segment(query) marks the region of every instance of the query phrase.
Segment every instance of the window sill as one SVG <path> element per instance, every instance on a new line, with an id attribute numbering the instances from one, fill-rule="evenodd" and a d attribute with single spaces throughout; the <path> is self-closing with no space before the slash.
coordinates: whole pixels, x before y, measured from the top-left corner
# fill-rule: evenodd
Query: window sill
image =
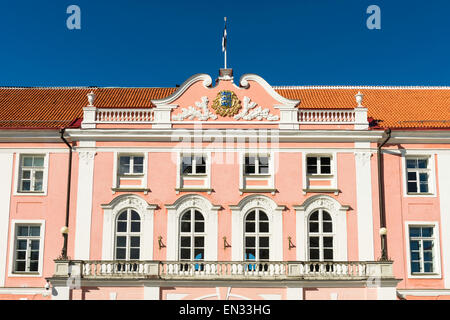
<path id="1" fill-rule="evenodd" d="M 333 193 L 336 195 L 337 195 L 342 192 L 340 189 L 322 188 L 309 188 L 307 189 L 302 189 L 303 193 L 303 194 L 312 193 Z"/>
<path id="2" fill-rule="evenodd" d="M 149 190 L 151 189 L 139 187 L 119 187 L 117 188 L 111 188 L 111 189 L 114 195 L 115 192 L 144 192 L 144 194 L 146 194 L 151 191 Z"/>
<path id="3" fill-rule="evenodd" d="M 42 276 L 41 273 L 37 272 L 14 272 L 7 275 L 10 277 L 40 277 Z"/>
<path id="4" fill-rule="evenodd" d="M 42 191 L 18 191 L 14 193 L 14 195 L 21 196 L 45 196 L 47 195 L 46 192 Z"/>
<path id="5" fill-rule="evenodd" d="M 442 278 L 441 274 L 435 273 L 413 273 L 415 274 L 410 274 L 409 273 L 408 278 L 413 279 L 440 279 Z"/>
<path id="6" fill-rule="evenodd" d="M 274 196 L 277 191 L 277 189 L 269 188 L 245 188 L 243 189 L 239 189 L 241 195 L 244 193 L 270 193 Z"/>
<path id="7" fill-rule="evenodd" d="M 211 194 L 212 191 L 213 193 L 213 189 L 211 188 L 189 188 L 183 187 L 185 188 L 175 188 L 176 193 L 178 194 L 180 192 L 208 192 L 206 193 Z"/>

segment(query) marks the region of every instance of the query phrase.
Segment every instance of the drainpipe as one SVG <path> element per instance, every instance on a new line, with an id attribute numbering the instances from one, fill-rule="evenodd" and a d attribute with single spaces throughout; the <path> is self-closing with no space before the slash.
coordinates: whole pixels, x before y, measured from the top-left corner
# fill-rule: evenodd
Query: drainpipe
<path id="1" fill-rule="evenodd" d="M 382 153 L 382 148 L 388 141 L 391 137 L 391 129 L 388 128 L 385 132 L 387 135 L 386 139 L 380 144 L 378 146 L 377 160 L 378 164 L 378 185 L 379 199 L 380 221 L 380 225 L 381 247 L 381 261 L 387 261 L 388 259 L 387 247 L 386 224 L 385 202 L 384 193 L 384 163 Z"/>
<path id="2" fill-rule="evenodd" d="M 65 129 L 66 128 L 62 128 L 60 131 L 62 141 L 66 144 L 69 149 L 69 154 L 68 177 L 67 189 L 66 208 L 66 213 L 65 226 L 61 229 L 61 233 L 62 233 L 64 238 L 64 242 L 63 247 L 61 251 L 61 259 L 66 260 L 68 259 L 67 255 L 68 235 L 69 216 L 70 204 L 71 181 L 72 161 L 72 147 L 64 137 Z"/>

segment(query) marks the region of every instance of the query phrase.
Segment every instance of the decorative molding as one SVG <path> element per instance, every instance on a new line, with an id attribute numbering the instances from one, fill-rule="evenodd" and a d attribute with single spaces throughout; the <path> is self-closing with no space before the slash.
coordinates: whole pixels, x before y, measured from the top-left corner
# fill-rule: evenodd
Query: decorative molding
<path id="1" fill-rule="evenodd" d="M 157 108 L 161 106 L 165 106 L 170 104 L 180 97 L 187 89 L 195 83 L 199 81 L 203 81 L 203 86 L 206 88 L 210 87 L 212 83 L 212 79 L 209 75 L 205 74 L 195 74 L 189 78 L 171 95 L 163 99 L 153 100 L 152 99 L 152 103 L 156 105 Z"/>
<path id="2" fill-rule="evenodd" d="M 260 106 L 256 108 L 257 104 L 257 103 L 251 101 L 251 99 L 246 96 L 244 96 L 243 103 L 243 107 L 242 111 L 238 114 L 233 117 L 237 120 L 241 119 L 248 120 L 252 120 L 256 118 L 256 120 L 259 120 L 266 119 L 270 121 L 278 120 L 280 118 L 276 115 L 269 114 L 270 110 L 269 108 L 264 109 Z"/>
<path id="3" fill-rule="evenodd" d="M 209 101 L 207 97 L 203 96 L 202 98 L 201 96 L 201 102 L 195 102 L 196 107 L 200 109 L 193 108 L 195 107 L 190 106 L 187 108 L 182 108 L 181 110 L 182 112 L 176 115 L 172 115 L 172 120 L 179 120 L 177 121 L 183 120 L 187 118 L 190 120 L 192 120 L 197 117 L 200 121 L 205 121 L 211 118 L 212 119 L 217 119 L 216 115 L 209 111 L 208 106 Z"/>
<path id="4" fill-rule="evenodd" d="M 82 161 L 86 164 L 93 160 L 96 154 L 96 152 L 94 151 L 79 151 L 79 157 L 80 161 Z"/>
<path id="5" fill-rule="evenodd" d="M 355 152 L 355 158 L 358 163 L 361 163 L 364 168 L 370 161 L 371 156 L 372 158 L 372 153 L 370 152 Z"/>
<path id="6" fill-rule="evenodd" d="M 282 96 L 275 91 L 272 86 L 266 82 L 263 78 L 255 74 L 244 74 L 240 79 L 239 84 L 240 82 L 240 86 L 247 89 L 250 86 L 249 81 L 255 81 L 265 89 L 269 95 L 285 107 L 291 108 L 295 108 L 300 102 L 300 100 L 294 100 L 288 99 Z"/>

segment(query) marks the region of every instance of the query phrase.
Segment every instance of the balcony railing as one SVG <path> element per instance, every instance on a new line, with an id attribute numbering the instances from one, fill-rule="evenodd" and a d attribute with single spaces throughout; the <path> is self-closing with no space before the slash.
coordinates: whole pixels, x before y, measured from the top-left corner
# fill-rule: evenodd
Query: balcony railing
<path id="1" fill-rule="evenodd" d="M 69 261 L 55 260 L 56 270 L 54 277 L 78 276 L 84 279 L 115 279 L 119 278 L 134 279 L 140 279 L 153 278 L 169 280 L 207 279 L 212 280 L 281 280 L 290 279 L 321 280 L 360 280 L 375 276 L 383 278 L 393 278 L 392 262 L 311 262 L 290 261 L 286 262 L 262 261 L 258 262 L 248 261 L 216 261 L 212 262 L 204 261 L 83 261 Z"/>

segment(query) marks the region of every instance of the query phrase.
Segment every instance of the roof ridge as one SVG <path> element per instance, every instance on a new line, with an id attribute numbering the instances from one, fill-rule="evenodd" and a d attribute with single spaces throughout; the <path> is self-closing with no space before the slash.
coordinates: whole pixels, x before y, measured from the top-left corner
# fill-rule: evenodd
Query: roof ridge
<path id="1" fill-rule="evenodd" d="M 450 90 L 450 86 L 375 86 L 369 86 L 365 85 L 355 86 L 344 86 L 340 85 L 332 86 L 321 86 L 272 86 L 274 90 L 279 89 L 305 89 L 303 90 L 310 89 L 384 89 L 388 90 L 403 89 L 411 90 L 422 89 L 428 89 L 433 90 L 439 89 Z"/>

